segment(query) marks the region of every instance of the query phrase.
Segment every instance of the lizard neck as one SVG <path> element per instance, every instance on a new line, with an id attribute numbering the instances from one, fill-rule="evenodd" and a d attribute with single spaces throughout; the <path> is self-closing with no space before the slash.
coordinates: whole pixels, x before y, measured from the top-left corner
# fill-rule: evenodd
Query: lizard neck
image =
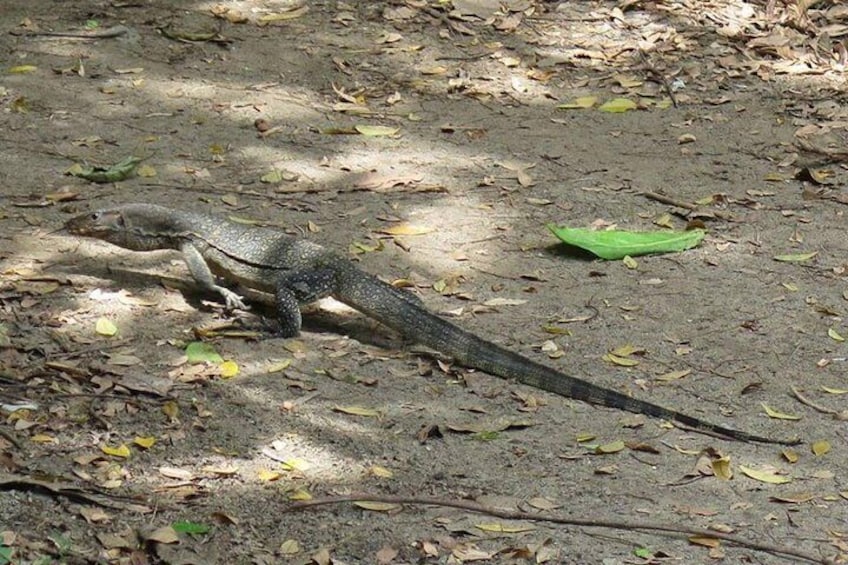
<path id="1" fill-rule="evenodd" d="M 127 205 L 122 212 L 122 223 L 103 238 L 111 243 L 135 251 L 148 251 L 162 249 L 178 249 L 194 235 L 210 227 L 204 224 L 209 223 L 205 216 L 177 211 L 151 204 Z"/>

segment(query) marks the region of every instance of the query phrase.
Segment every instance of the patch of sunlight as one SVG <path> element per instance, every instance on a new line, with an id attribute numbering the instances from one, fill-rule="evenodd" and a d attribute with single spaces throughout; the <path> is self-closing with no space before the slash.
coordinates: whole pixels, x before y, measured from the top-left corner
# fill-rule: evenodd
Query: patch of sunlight
<path id="1" fill-rule="evenodd" d="M 410 224 L 433 227 L 433 231 L 424 235 L 400 238 L 412 246 L 413 251 L 406 256 L 411 264 L 417 262 L 425 274 L 442 275 L 446 273 L 467 270 L 470 262 L 464 259 L 465 256 L 480 255 L 484 256 L 491 254 L 485 242 L 490 238 L 493 230 L 492 221 L 492 209 L 476 201 L 474 194 L 465 194 L 457 200 L 449 196 L 431 200 L 424 204 L 407 209 L 405 216 Z"/>

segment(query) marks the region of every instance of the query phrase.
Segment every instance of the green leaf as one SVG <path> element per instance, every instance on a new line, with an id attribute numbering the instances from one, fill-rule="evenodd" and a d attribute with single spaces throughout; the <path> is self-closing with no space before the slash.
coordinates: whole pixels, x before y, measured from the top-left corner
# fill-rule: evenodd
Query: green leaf
<path id="1" fill-rule="evenodd" d="M 260 177 L 260 182 L 268 184 L 276 184 L 282 182 L 283 179 L 282 172 L 274 168 L 273 170 Z"/>
<path id="2" fill-rule="evenodd" d="M 204 534 L 209 532 L 211 528 L 207 525 L 186 521 L 179 521 L 172 523 L 172 527 L 177 533 L 196 534 Z"/>
<path id="3" fill-rule="evenodd" d="M 653 557 L 653 553 L 647 548 L 642 547 L 634 549 L 634 554 L 638 557 L 645 559 L 650 559 Z"/>
<path id="4" fill-rule="evenodd" d="M 638 262 L 630 256 L 626 254 L 622 261 L 627 268 L 633 270 L 638 269 Z"/>
<path id="5" fill-rule="evenodd" d="M 569 102 L 564 103 L 557 106 L 558 109 L 585 109 L 593 107 L 598 101 L 597 97 L 593 96 L 587 96 L 585 97 L 581 97 Z"/>
<path id="6" fill-rule="evenodd" d="M 800 420 L 801 416 L 794 415 L 780 412 L 773 409 L 764 403 L 760 403 L 766 413 L 770 418 L 786 420 Z"/>
<path id="7" fill-rule="evenodd" d="M 13 548 L 8 546 L 0 546 L 0 565 L 7 565 L 11 563 L 11 559 L 13 554 Z"/>
<path id="8" fill-rule="evenodd" d="M 376 137 L 381 136 L 389 136 L 397 134 L 401 128 L 376 125 L 355 125 L 354 129 L 361 134 L 367 136 L 372 136 Z"/>
<path id="9" fill-rule="evenodd" d="M 639 361 L 637 360 L 624 357 L 616 355 L 611 353 L 607 353 L 601 358 L 610 363 L 621 366 L 627 367 L 631 367 L 639 365 Z"/>
<path id="10" fill-rule="evenodd" d="M 55 532 L 50 535 L 49 539 L 54 543 L 60 554 L 64 554 L 68 552 L 71 548 L 72 544 L 71 540 L 65 535 L 61 533 Z"/>
<path id="11" fill-rule="evenodd" d="M 594 452 L 597 454 L 609 454 L 616 453 L 625 449 L 627 445 L 621 440 L 617 440 L 607 444 L 599 445 L 595 447 Z"/>
<path id="12" fill-rule="evenodd" d="M 773 484 L 784 484 L 792 481 L 792 478 L 784 475 L 779 475 L 775 473 L 753 469 L 745 466 L 740 465 L 739 467 L 741 472 L 745 475 L 755 480 L 762 482 Z"/>
<path id="13" fill-rule="evenodd" d="M 218 364 L 223 363 L 224 360 L 211 345 L 203 342 L 192 342 L 187 345 L 185 351 L 188 362 L 192 364 L 207 363 Z"/>
<path id="14" fill-rule="evenodd" d="M 610 113 L 621 113 L 636 109 L 638 104 L 626 98 L 618 98 L 607 101 L 598 108 L 599 111 Z"/>
<path id="15" fill-rule="evenodd" d="M 819 252 L 815 251 L 814 252 L 791 254 L 780 255 L 774 256 L 774 260 L 781 262 L 801 262 L 806 261 L 816 256 Z"/>
<path id="16" fill-rule="evenodd" d="M 15 66 L 8 69 L 8 73 L 13 74 L 23 74 L 33 72 L 37 70 L 37 67 L 33 65 L 22 65 L 18 66 Z"/>
<path id="17" fill-rule="evenodd" d="M 130 177 L 142 159 L 131 155 L 118 162 L 108 167 L 84 166 L 85 165 L 75 164 L 68 169 L 65 173 L 66 174 L 82 178 L 91 182 L 100 183 L 109 183 L 122 181 Z"/>
<path id="18" fill-rule="evenodd" d="M 697 229 L 686 231 L 669 231 L 633 232 L 618 230 L 597 231 L 583 228 L 562 228 L 549 223 L 548 228 L 560 239 L 567 244 L 584 249 L 604 259 L 611 260 L 617 260 L 625 257 L 655 253 L 678 252 L 697 246 L 702 240 L 706 232 L 701 229 Z"/>

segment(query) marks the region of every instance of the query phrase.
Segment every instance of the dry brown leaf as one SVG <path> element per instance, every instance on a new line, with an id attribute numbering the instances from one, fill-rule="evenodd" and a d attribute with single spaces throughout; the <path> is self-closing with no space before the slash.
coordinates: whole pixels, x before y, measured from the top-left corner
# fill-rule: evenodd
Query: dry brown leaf
<path id="1" fill-rule="evenodd" d="M 179 536 L 172 526 L 166 526 L 151 530 L 151 531 L 142 533 L 142 538 L 146 541 L 150 541 L 167 544 L 176 543 L 179 541 Z"/>
<path id="2" fill-rule="evenodd" d="M 424 176 L 420 174 L 396 175 L 398 174 L 385 174 L 373 172 L 368 172 L 357 176 L 352 180 L 351 185 L 354 190 L 368 190 L 376 192 L 386 192 L 399 187 L 403 187 L 412 186 L 421 182 Z"/>

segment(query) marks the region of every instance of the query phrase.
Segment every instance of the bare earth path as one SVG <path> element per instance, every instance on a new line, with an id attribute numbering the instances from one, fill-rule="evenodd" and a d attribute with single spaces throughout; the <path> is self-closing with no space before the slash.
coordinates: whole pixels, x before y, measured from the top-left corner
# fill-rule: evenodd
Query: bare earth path
<path id="1" fill-rule="evenodd" d="M 431 498 L 576 518 L 658 523 L 730 533 L 755 542 L 787 546 L 819 560 L 848 561 L 848 463 L 846 459 L 846 240 L 845 45 L 848 11 L 838 3 L 692 2 L 425 2 L 50 2 L 6 0 L 2 7 L 0 101 L 0 563 L 61 563 L 787 563 L 799 560 L 708 538 L 513 520 L 437 506 L 342 504 L 289 512 L 292 501 L 358 493 Z M 722 424 L 760 434 L 804 439 L 795 449 L 725 442 L 651 420 L 575 402 L 463 369 L 403 342 L 388 330 L 331 302 L 311 311 L 302 337 L 288 341 L 263 336 L 262 306 L 234 321 L 213 298 L 196 294 L 178 257 L 167 253 L 139 254 L 51 233 L 74 213 L 131 200 L 208 211 L 279 227 L 352 254 L 364 269 L 412 288 L 430 308 L 485 337 L 570 374 Z M 703 245 L 679 254 L 604 263 L 563 250 L 544 225 L 686 228 L 688 221 L 709 229 Z M 64 173 L 75 164 L 111 165 L 133 155 L 142 159 L 131 177 L 96 184 Z M 191 364 L 186 345 L 206 341 L 227 363 Z M 621 114 L 599 108 L 615 98 L 637 103 Z M 631 345 L 623 365 L 605 354 Z"/>

